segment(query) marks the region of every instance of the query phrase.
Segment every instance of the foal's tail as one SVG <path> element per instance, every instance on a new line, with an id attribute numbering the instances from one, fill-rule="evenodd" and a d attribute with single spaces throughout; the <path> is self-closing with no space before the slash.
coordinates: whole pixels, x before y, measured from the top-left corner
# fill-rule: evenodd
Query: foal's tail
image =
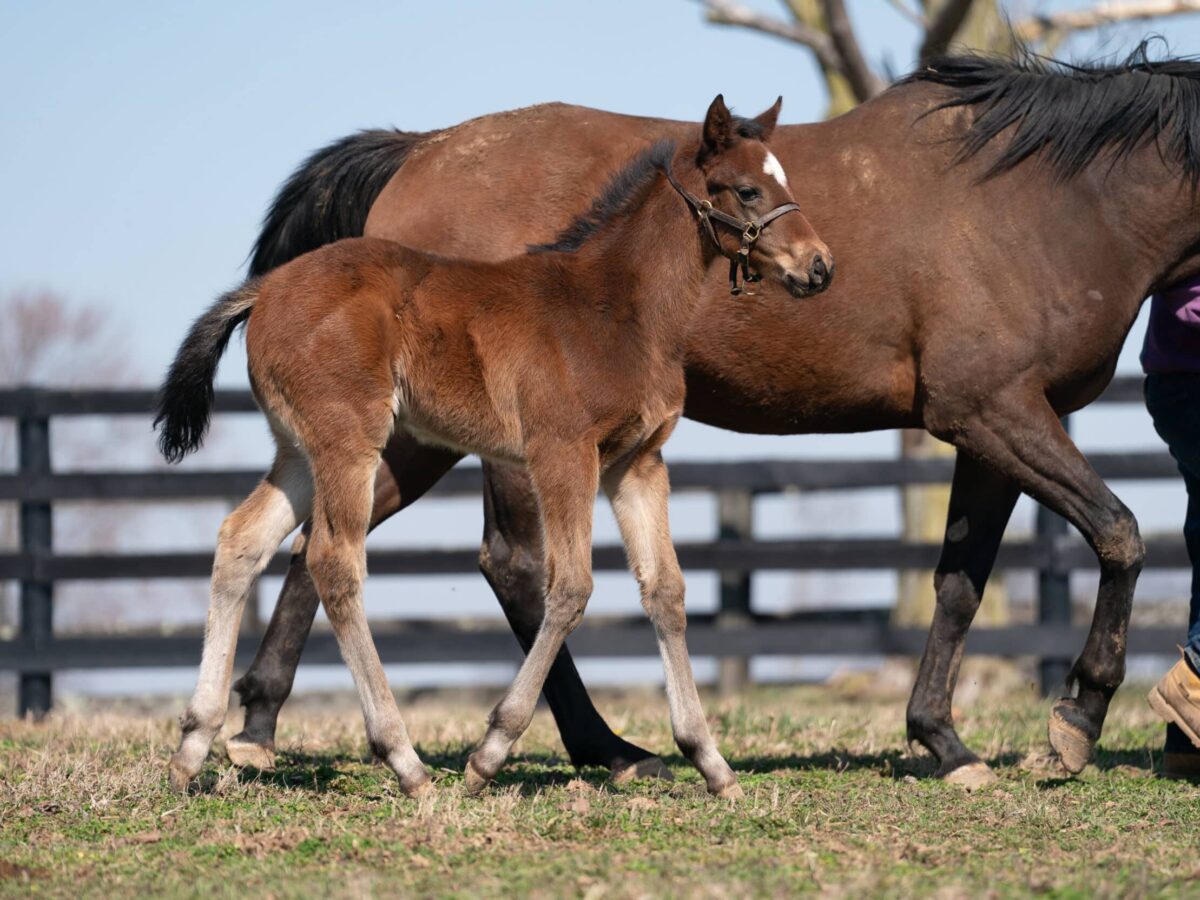
<path id="1" fill-rule="evenodd" d="M 252 251 L 248 274 L 258 276 L 320 246 L 345 238 L 362 236 L 370 208 L 391 177 L 398 171 L 414 146 L 433 133 L 404 132 L 392 129 L 360 131 L 317 150 L 298 167 L 280 189 L 263 221 L 262 229 Z"/>
<path id="2" fill-rule="evenodd" d="M 223 295 L 201 316 L 195 321 L 178 351 L 157 399 L 157 414 L 153 425 L 160 429 L 159 448 L 168 462 L 177 462 L 200 446 L 209 423 L 214 396 L 213 384 L 218 364 L 236 327 L 249 317 L 258 292 L 257 279 L 252 279 L 242 286 Z"/>

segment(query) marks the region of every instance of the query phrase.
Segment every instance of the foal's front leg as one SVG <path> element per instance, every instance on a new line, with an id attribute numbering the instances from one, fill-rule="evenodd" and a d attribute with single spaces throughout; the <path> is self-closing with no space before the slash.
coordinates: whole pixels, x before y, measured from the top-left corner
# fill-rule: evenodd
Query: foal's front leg
<path id="1" fill-rule="evenodd" d="M 483 789 L 501 769 L 515 741 L 528 729 L 540 691 L 564 641 L 581 619 L 592 590 L 591 545 L 593 510 L 600 474 L 596 444 L 557 444 L 530 448 L 528 463 L 542 518 L 548 576 L 542 624 L 512 685 L 492 712 L 487 733 L 467 764 L 465 776 L 467 790 L 473 794 Z"/>
<path id="2" fill-rule="evenodd" d="M 709 792 L 726 799 L 739 799 L 743 793 L 732 770 L 720 753 L 710 732 L 698 693 L 686 645 L 685 585 L 671 538 L 668 519 L 669 484 L 666 467 L 657 448 L 642 455 L 621 471 L 608 472 L 603 482 L 621 531 L 631 569 L 640 586 L 642 602 L 654 626 L 664 668 L 673 733 L 680 751 L 703 775 Z"/>

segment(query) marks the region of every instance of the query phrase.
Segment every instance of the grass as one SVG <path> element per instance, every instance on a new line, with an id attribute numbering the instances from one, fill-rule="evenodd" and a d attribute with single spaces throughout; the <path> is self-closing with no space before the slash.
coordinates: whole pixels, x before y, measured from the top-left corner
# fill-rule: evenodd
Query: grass
<path id="1" fill-rule="evenodd" d="M 402 796 L 388 770 L 368 760 L 357 709 L 300 708 L 284 713 L 279 770 L 271 774 L 233 770 L 215 754 L 198 791 L 184 798 L 168 792 L 163 773 L 178 730 L 169 714 L 83 708 L 42 723 L 0 722 L 0 896 L 140 896 L 144 894 L 287 897 L 319 895 L 584 896 L 874 895 L 1005 896 L 1041 893 L 1065 897 L 1200 893 L 1200 788 L 1153 777 L 1162 730 L 1133 688 L 1118 695 L 1096 764 L 1072 781 L 1039 775 L 1020 766 L 1028 751 L 1043 748 L 1046 703 L 1022 691 L 975 699 L 960 716 L 963 737 L 998 768 L 1000 784 L 973 795 L 931 779 L 931 762 L 904 749 L 902 698 L 852 699 L 827 688 L 758 689 L 736 701 L 708 701 L 716 732 L 748 795 L 736 806 L 708 798 L 696 774 L 677 756 L 667 757 L 679 781 L 613 788 L 601 770 L 575 772 L 564 759 L 548 714 L 541 711 L 494 788 L 479 799 L 464 796 L 460 774 L 471 742 L 482 734 L 486 705 L 479 699 L 430 698 L 404 704 L 410 728 L 438 781 L 434 795 L 417 803 Z M 625 735 L 657 750 L 671 748 L 664 700 L 651 693 L 605 698 L 602 707 Z"/>

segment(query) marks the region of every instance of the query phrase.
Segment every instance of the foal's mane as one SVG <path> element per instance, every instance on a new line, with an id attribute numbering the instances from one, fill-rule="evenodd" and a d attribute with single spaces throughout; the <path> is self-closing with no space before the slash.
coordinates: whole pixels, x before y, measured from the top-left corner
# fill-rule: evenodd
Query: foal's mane
<path id="1" fill-rule="evenodd" d="M 973 107 L 976 116 L 962 139 L 958 161 L 973 157 L 1006 129 L 1016 126 L 1011 138 L 983 175 L 985 179 L 1012 169 L 1035 155 L 1047 162 L 1058 179 L 1065 180 L 1080 173 L 1104 151 L 1110 151 L 1113 164 L 1127 158 L 1146 142 L 1155 141 L 1165 162 L 1178 165 L 1194 187 L 1200 180 L 1200 60 L 1189 58 L 1151 59 L 1147 41 L 1143 41 L 1128 57 L 1118 62 L 1066 63 L 1023 51 L 1014 59 L 978 54 L 942 57 L 908 76 L 902 83 L 931 83 L 949 88 L 954 95 L 934 108 Z"/>
<path id="2" fill-rule="evenodd" d="M 615 218 L 636 210 L 645 198 L 645 190 L 657 175 L 668 171 L 676 151 L 675 141 L 665 139 L 657 142 L 637 155 L 613 175 L 585 212 L 581 214 L 549 243 L 529 246 L 528 251 L 532 253 L 553 252 L 574 252 Z M 741 139 L 761 140 L 764 134 L 763 126 L 753 119 L 733 115 L 732 130 Z"/>

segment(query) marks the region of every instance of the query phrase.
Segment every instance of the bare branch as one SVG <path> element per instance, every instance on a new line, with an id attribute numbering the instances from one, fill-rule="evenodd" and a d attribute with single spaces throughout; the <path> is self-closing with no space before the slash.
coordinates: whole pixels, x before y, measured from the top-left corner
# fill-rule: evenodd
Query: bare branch
<path id="1" fill-rule="evenodd" d="M 881 93 L 886 87 L 886 83 L 876 75 L 864 58 L 845 8 L 844 0 L 821 0 L 830 37 L 841 60 L 841 68 L 859 102 L 864 102 Z"/>
<path id="2" fill-rule="evenodd" d="M 919 61 L 925 64 L 929 59 L 944 54 L 964 23 L 974 3 L 974 0 L 947 0 L 930 21 L 919 51 Z"/>
<path id="3" fill-rule="evenodd" d="M 788 22 L 758 13 L 746 7 L 724 0 L 701 0 L 707 21 L 714 24 L 744 27 L 803 45 L 812 51 L 822 66 L 840 72 L 843 68 L 832 39 L 826 34 L 798 22 Z"/>
<path id="4" fill-rule="evenodd" d="M 928 28 L 929 23 L 926 17 L 921 13 L 909 6 L 905 0 L 887 0 L 888 3 L 901 15 L 913 24 L 916 25 L 924 30 Z"/>
<path id="5" fill-rule="evenodd" d="M 1056 34 L 1093 29 L 1116 23 L 1141 20 L 1200 12 L 1200 0 L 1116 0 L 1116 2 L 1104 2 L 1090 8 L 1063 11 L 1034 16 L 1014 25 L 1014 31 L 1021 40 L 1029 42 L 1041 40 Z"/>

